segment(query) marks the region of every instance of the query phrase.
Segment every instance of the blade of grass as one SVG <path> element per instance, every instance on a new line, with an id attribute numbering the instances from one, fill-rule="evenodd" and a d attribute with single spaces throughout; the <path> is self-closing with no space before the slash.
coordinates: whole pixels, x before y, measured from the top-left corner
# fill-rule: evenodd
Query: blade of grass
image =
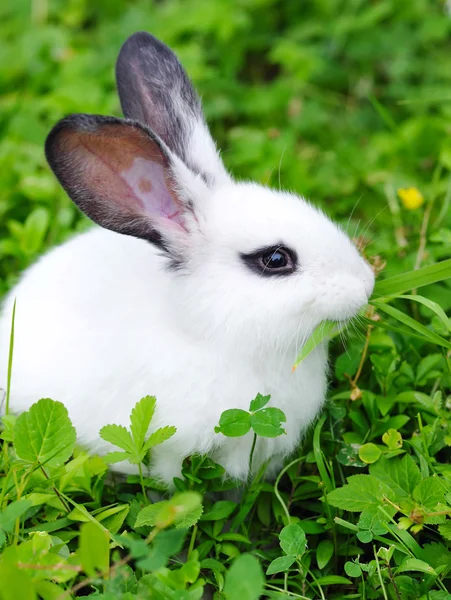
<path id="1" fill-rule="evenodd" d="M 448 184 L 447 189 L 440 212 L 432 226 L 434 230 L 437 230 L 448 213 L 451 202 L 451 175 L 448 180 Z"/>
<path id="2" fill-rule="evenodd" d="M 339 333 L 338 329 L 332 334 L 333 329 L 337 327 L 336 322 L 326 321 L 319 324 L 302 348 L 293 366 L 293 373 L 301 362 L 320 344 L 326 339 L 333 337 Z"/>
<path id="3" fill-rule="evenodd" d="M 396 123 L 393 118 L 389 112 L 377 99 L 373 94 L 369 94 L 368 98 L 373 107 L 378 114 L 390 130 L 396 133 L 397 127 Z"/>
<path id="4" fill-rule="evenodd" d="M 319 473 L 322 480 L 326 489 L 326 493 L 331 492 L 334 488 L 332 481 L 328 474 L 323 455 L 321 448 L 320 438 L 321 430 L 326 420 L 326 416 L 324 414 L 319 420 L 315 427 L 313 438 L 313 449 L 316 462 Z"/>
<path id="5" fill-rule="evenodd" d="M 378 282 L 376 284 L 374 293 L 379 297 L 393 296 L 399 294 L 427 285 L 442 281 L 451 278 L 451 258 L 447 260 L 412 271 L 397 275 Z"/>
<path id="6" fill-rule="evenodd" d="M 440 319 L 443 323 L 446 328 L 451 332 L 451 323 L 445 312 L 438 303 L 422 296 L 418 295 L 400 295 L 399 298 L 402 298 L 417 302 L 425 306 L 435 313 Z"/>
<path id="7" fill-rule="evenodd" d="M 374 306 L 380 311 L 383 311 L 400 322 L 406 325 L 415 331 L 421 334 L 423 338 L 430 342 L 451 350 L 451 343 L 446 340 L 439 335 L 429 330 L 429 329 L 401 311 L 380 301 L 373 301 Z"/>
<path id="8" fill-rule="evenodd" d="M 412 329 L 408 329 L 403 327 L 396 326 L 390 323 L 385 320 L 375 321 L 373 322 L 368 319 L 364 319 L 363 323 L 371 324 L 378 328 L 387 330 L 392 331 L 399 334 L 403 336 L 412 337 L 417 339 L 424 340 L 423 336 L 417 333 L 414 333 Z"/>
<path id="9" fill-rule="evenodd" d="M 16 300 L 14 300 L 12 315 L 11 329 L 9 345 L 8 367 L 7 374 L 7 386 L 6 390 L 5 411 L 5 415 L 9 415 L 9 408 L 11 387 L 12 367 L 13 358 L 14 342 L 15 319 L 16 307 Z"/>

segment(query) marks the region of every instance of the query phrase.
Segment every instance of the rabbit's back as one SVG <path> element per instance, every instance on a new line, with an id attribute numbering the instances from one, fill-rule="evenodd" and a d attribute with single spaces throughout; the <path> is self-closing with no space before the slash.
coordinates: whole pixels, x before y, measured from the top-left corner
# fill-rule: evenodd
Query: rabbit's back
<path id="1" fill-rule="evenodd" d="M 121 236 L 96 227 L 72 239 L 44 256 L 26 272 L 4 303 L 0 321 L 0 386 L 5 388 L 12 307 L 16 299 L 15 336 L 12 377 L 12 410 L 19 411 L 28 408 L 31 403 L 41 397 L 51 397 L 69 404 L 68 408 L 74 413 L 89 398 L 91 411 L 92 403 L 105 404 L 109 391 L 115 389 L 122 373 L 128 387 L 135 377 L 139 381 L 139 371 L 149 358 L 149 351 L 156 346 L 154 340 L 166 341 L 166 346 L 171 345 L 171 332 L 165 321 L 161 282 L 163 276 L 157 251 L 149 244 L 131 237 Z M 159 352 L 164 354 L 164 348 L 160 346 Z"/>

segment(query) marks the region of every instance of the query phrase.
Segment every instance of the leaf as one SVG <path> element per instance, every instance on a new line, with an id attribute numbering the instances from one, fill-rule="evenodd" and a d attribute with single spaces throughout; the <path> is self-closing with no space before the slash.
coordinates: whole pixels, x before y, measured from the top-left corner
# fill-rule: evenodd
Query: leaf
<path id="1" fill-rule="evenodd" d="M 445 490 L 443 486 L 436 477 L 431 477 L 421 480 L 415 488 L 413 492 L 413 497 L 428 511 L 435 511 L 438 504 L 445 502 Z"/>
<path id="2" fill-rule="evenodd" d="M 29 255 L 36 254 L 42 246 L 43 240 L 48 228 L 49 222 L 49 211 L 44 208 L 36 208 L 28 215 L 24 224 L 23 235 L 21 242 L 21 247 L 24 252 Z"/>
<path id="3" fill-rule="evenodd" d="M 109 464 L 113 464 L 115 463 L 124 461 L 129 459 L 130 455 L 128 452 L 118 452 L 112 451 L 114 452 L 110 452 L 103 456 L 103 459 Z"/>
<path id="4" fill-rule="evenodd" d="M 202 516 L 202 521 L 213 521 L 225 519 L 229 517 L 233 513 L 237 506 L 236 502 L 228 501 L 217 501 L 213 506 L 213 507 Z"/>
<path id="5" fill-rule="evenodd" d="M 95 517 L 100 523 L 101 521 L 102 526 L 112 533 L 117 533 L 122 526 L 125 519 L 130 509 L 130 504 L 122 504 L 120 505 L 114 506 L 95 513 Z"/>
<path id="6" fill-rule="evenodd" d="M 256 397 L 251 401 L 250 406 L 249 408 L 250 412 L 255 412 L 261 409 L 265 406 L 267 405 L 271 398 L 271 395 L 262 396 L 259 392 Z"/>
<path id="7" fill-rule="evenodd" d="M 144 443 L 149 426 L 154 414 L 156 405 L 156 399 L 152 396 L 146 396 L 136 403 L 135 407 L 132 409 L 130 417 L 130 428 L 132 436 L 136 449 L 140 450 Z"/>
<path id="8" fill-rule="evenodd" d="M 176 427 L 172 426 L 166 426 L 161 428 L 160 428 L 150 435 L 148 439 L 145 443 L 143 447 L 143 453 L 156 446 L 161 444 L 171 438 L 176 432 Z"/>
<path id="9" fill-rule="evenodd" d="M 370 505 L 362 511 L 358 522 L 359 534 L 366 530 L 371 532 L 372 535 L 384 535 L 387 531 L 387 525 L 391 517 L 397 512 L 395 507 L 389 505 L 384 507 L 384 511 L 379 510 L 380 505 L 376 504 Z"/>
<path id="10" fill-rule="evenodd" d="M 58 585 L 49 581 L 39 581 L 35 583 L 35 588 L 40 597 L 44 600 L 60 600 L 62 596 L 64 599 L 65 590 Z"/>
<path id="11" fill-rule="evenodd" d="M 324 457 L 323 452 L 321 448 L 321 431 L 326 419 L 324 414 L 317 422 L 314 430 L 313 441 L 313 450 L 315 459 L 321 479 L 327 491 L 331 491 L 334 487 L 330 478 L 324 461 Z"/>
<path id="12" fill-rule="evenodd" d="M 217 536 L 216 539 L 220 541 L 235 541 L 246 544 L 251 545 L 252 545 L 252 542 L 245 536 L 241 534 L 237 533 L 229 532 L 225 532 L 227 533 L 222 533 Z"/>
<path id="13" fill-rule="evenodd" d="M 174 495 L 170 500 L 158 502 L 145 507 L 139 512 L 134 525 L 135 528 L 145 526 L 168 526 L 172 524 L 181 527 L 181 523 L 188 527 L 197 523 L 202 512 L 202 507 L 201 496 L 196 492 L 182 492 Z"/>
<path id="14" fill-rule="evenodd" d="M 28 509 L 32 506 L 32 502 L 27 499 L 22 499 L 20 500 L 14 501 L 7 506 L 3 511 L 0 511 L 0 529 L 3 529 L 6 533 L 10 533 L 13 529 L 15 525 L 17 519 L 27 512 Z"/>
<path id="15" fill-rule="evenodd" d="M 345 571 L 348 576 L 356 578 L 361 576 L 362 572 L 360 565 L 354 562 L 348 561 L 347 561 L 344 566 Z"/>
<path id="16" fill-rule="evenodd" d="M 86 574 L 91 577 L 96 576 L 97 570 L 106 575 L 109 568 L 109 536 L 104 530 L 92 522 L 82 524 L 80 530 L 79 553 L 82 567 Z"/>
<path id="17" fill-rule="evenodd" d="M 165 567 L 170 557 L 179 553 L 182 549 L 185 537 L 186 537 L 186 530 L 180 529 L 172 529 L 158 533 L 147 556 L 137 562 L 137 568 L 149 571 L 154 571 Z"/>
<path id="18" fill-rule="evenodd" d="M 443 565 L 451 568 L 451 554 L 448 549 L 444 544 L 435 542 L 426 544 L 422 547 L 420 556 L 418 557 L 434 568 L 438 568 Z M 441 527 L 439 525 L 439 531 L 441 531 Z"/>
<path id="19" fill-rule="evenodd" d="M 371 464 L 376 462 L 381 456 L 382 452 L 379 447 L 372 443 L 368 443 L 363 445 L 359 449 L 359 456 L 362 461 L 367 464 Z"/>
<path id="20" fill-rule="evenodd" d="M 326 340 L 334 335 L 338 335 L 337 323 L 330 321 L 324 321 L 317 326 L 317 327 L 304 345 L 297 357 L 293 366 L 293 372 L 317 346 L 325 342 Z"/>
<path id="21" fill-rule="evenodd" d="M 391 296 L 399 294 L 415 289 L 451 278 L 451 258 L 425 267 L 398 275 L 376 282 L 373 295 L 378 297 L 385 296 Z"/>
<path id="22" fill-rule="evenodd" d="M 352 512 L 360 512 L 372 505 L 381 505 L 384 497 L 385 496 L 393 500 L 393 493 L 387 485 L 372 475 L 354 475 L 347 478 L 348 484 L 334 490 L 327 495 L 328 502 L 333 506 Z"/>
<path id="23" fill-rule="evenodd" d="M 281 572 L 287 572 L 296 560 L 296 556 L 290 556 L 286 555 L 286 556 L 279 557 L 273 560 L 267 568 L 266 575 L 270 575 L 275 574 Z"/>
<path id="24" fill-rule="evenodd" d="M 416 375 L 415 379 L 417 383 L 422 382 L 433 369 L 443 360 L 443 356 L 438 353 L 434 354 L 429 354 L 422 359 L 418 365 L 416 371 Z"/>
<path id="25" fill-rule="evenodd" d="M 113 424 L 103 426 L 100 431 L 100 436 L 106 441 L 118 447 L 131 454 L 133 454 L 136 452 L 135 447 L 130 433 L 124 426 Z"/>
<path id="26" fill-rule="evenodd" d="M 158 502 L 143 508 L 138 515 L 134 527 L 136 528 L 144 526 L 155 526 L 161 516 L 161 512 L 163 508 L 167 507 L 168 501 L 164 501 L 162 502 Z M 204 509 L 201 504 L 191 510 L 186 512 L 182 515 L 178 515 L 175 521 L 175 526 L 178 528 L 188 528 L 194 526 L 199 520 Z"/>
<path id="27" fill-rule="evenodd" d="M 316 552 L 316 558 L 319 569 L 323 569 L 329 562 L 333 555 L 334 551 L 334 543 L 330 540 L 326 539 L 321 541 L 318 545 Z"/>
<path id="28" fill-rule="evenodd" d="M 41 399 L 18 417 L 14 429 L 14 443 L 17 456 L 23 460 L 33 463 L 38 463 L 53 467 L 62 465 L 69 459 L 73 452 L 76 440 L 76 433 L 69 418 L 67 410 L 62 403 L 47 399 Z"/>
<path id="29" fill-rule="evenodd" d="M 169 521 L 170 524 L 174 523 L 176 525 L 188 518 L 192 518 L 193 513 L 197 514 L 199 507 L 202 507 L 202 497 L 198 492 L 188 491 L 187 492 L 177 493 L 169 500 L 166 503 L 167 506 L 163 506 L 160 512 L 157 516 L 157 525 L 165 524 Z"/>
<path id="30" fill-rule="evenodd" d="M 423 338 L 432 343 L 446 348 L 451 350 L 451 342 L 449 342 L 414 319 L 401 311 L 393 307 L 378 300 L 379 301 L 373 301 L 374 306 L 380 311 L 387 313 L 390 316 L 409 327 L 420 334 Z"/>
<path id="31" fill-rule="evenodd" d="M 250 423 L 252 428 L 256 434 L 262 437 L 272 438 L 277 437 L 286 433 L 284 429 L 280 425 L 286 421 L 286 417 L 283 411 L 277 408 L 270 407 L 268 408 L 264 408 L 250 415 Z"/>
<path id="32" fill-rule="evenodd" d="M 387 446 L 389 450 L 395 450 L 401 448 L 403 444 L 402 435 L 395 429 L 390 429 L 382 435 L 382 439 L 383 443 Z"/>
<path id="33" fill-rule="evenodd" d="M 370 474 L 387 484 L 398 498 L 402 498 L 410 495 L 421 480 L 421 476 L 420 471 L 413 458 L 409 455 L 405 455 L 404 457 L 400 458 L 387 459 L 383 457 L 374 465 L 370 466 Z"/>
<path id="34" fill-rule="evenodd" d="M 400 573 L 408 571 L 415 571 L 424 573 L 432 575 L 438 575 L 433 568 L 425 562 L 421 560 L 414 558 L 407 558 L 396 568 L 396 572 Z"/>
<path id="35" fill-rule="evenodd" d="M 24 570 L 19 568 L 11 562 L 4 560 L 0 564 L 0 597 L 4 600 L 37 600 L 36 592 L 30 577 Z"/>
<path id="36" fill-rule="evenodd" d="M 279 542 L 282 549 L 287 555 L 301 556 L 305 552 L 307 544 L 305 533 L 300 525 L 296 524 L 289 524 L 282 529 L 279 535 Z"/>
<path id="37" fill-rule="evenodd" d="M 187 529 L 197 524 L 201 517 L 203 512 L 203 507 L 201 503 L 200 505 L 190 511 L 186 513 L 182 516 L 179 516 L 175 525 L 176 528 Z"/>
<path id="38" fill-rule="evenodd" d="M 161 509 L 168 501 L 160 501 L 162 502 L 157 502 L 144 507 L 138 514 L 134 526 L 135 529 L 140 527 L 147 526 L 153 527 L 156 523 L 156 518 L 159 513 Z"/>
<path id="39" fill-rule="evenodd" d="M 353 583 L 352 581 L 344 577 L 340 576 L 332 575 L 322 577 L 318 578 L 310 584 L 313 586 L 339 585 L 349 585 Z"/>
<path id="40" fill-rule="evenodd" d="M 447 520 L 444 524 L 440 524 L 438 528 L 440 533 L 443 538 L 449 541 L 451 541 L 451 520 Z"/>
<path id="41" fill-rule="evenodd" d="M 233 563 L 225 577 L 224 594 L 227 600 L 258 600 L 264 591 L 264 584 L 265 580 L 261 566 L 257 559 L 253 556 L 249 554 L 241 554 Z"/>
<path id="42" fill-rule="evenodd" d="M 428 308 L 436 314 L 443 324 L 448 331 L 451 332 L 451 323 L 445 312 L 438 303 L 419 295 L 401 295 L 397 297 L 406 299 L 420 303 Z"/>
<path id="43" fill-rule="evenodd" d="M 219 426 L 215 427 L 215 433 L 221 433 L 228 437 L 240 437 L 248 433 L 251 427 L 250 422 L 250 415 L 248 412 L 241 409 L 229 409 L 221 413 Z"/>

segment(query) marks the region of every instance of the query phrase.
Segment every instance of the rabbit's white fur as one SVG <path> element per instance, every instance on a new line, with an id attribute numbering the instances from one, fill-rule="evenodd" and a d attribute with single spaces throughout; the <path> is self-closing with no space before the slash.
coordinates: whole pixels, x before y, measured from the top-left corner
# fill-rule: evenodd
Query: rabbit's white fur
<path id="1" fill-rule="evenodd" d="M 108 423 L 128 424 L 130 411 L 140 398 L 149 394 L 157 397 L 157 410 L 151 428 L 175 424 L 178 433 L 153 451 L 152 473 L 169 482 L 179 474 L 183 458 L 195 452 L 208 453 L 233 477 L 246 479 L 252 434 L 239 438 L 227 438 L 213 431 L 224 409 L 247 408 L 257 393 L 271 394 L 270 405 L 279 407 L 287 414 L 286 435 L 270 439 L 258 438 L 254 466 L 271 457 L 273 470 L 296 446 L 302 433 L 320 409 L 325 397 L 327 358 L 325 346 L 320 346 L 292 373 L 294 357 L 315 327 L 324 319 L 345 320 L 354 315 L 370 296 L 375 281 L 371 270 L 345 234 L 321 212 L 296 195 L 273 191 L 252 183 L 236 183 L 226 173 L 203 121 L 187 115 L 185 164 L 169 146 L 166 150 L 179 197 L 195 203 L 195 216 L 184 213 L 186 232 L 171 231 L 170 243 L 183 253 L 182 263 L 168 269 L 168 255 L 146 241 L 96 227 L 50 251 L 29 269 L 7 298 L 0 322 L 0 386 L 6 384 L 8 346 L 13 302 L 17 299 L 11 405 L 14 411 L 24 411 L 40 397 L 50 397 L 65 403 L 81 443 L 102 454 L 113 448 L 99 437 L 99 428 Z M 273 277 L 256 274 L 241 259 L 259 248 L 280 244 L 293 250 L 298 255 L 298 268 L 288 276 Z M 203 162 L 206 179 L 190 169 Z M 127 463 L 115 466 L 126 472 Z"/>

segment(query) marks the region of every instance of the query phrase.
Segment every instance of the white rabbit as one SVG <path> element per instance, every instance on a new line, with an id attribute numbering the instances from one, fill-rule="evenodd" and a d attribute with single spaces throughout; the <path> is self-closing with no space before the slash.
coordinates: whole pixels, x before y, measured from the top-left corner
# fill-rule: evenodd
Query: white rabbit
<path id="1" fill-rule="evenodd" d="M 283 410 L 287 416 L 286 435 L 272 439 L 258 439 L 254 461 L 255 468 L 270 457 L 275 470 L 284 457 L 295 449 L 304 430 L 321 409 L 326 393 L 327 346 L 321 345 L 292 373 L 293 360 L 303 343 L 322 320 L 347 321 L 367 302 L 374 285 L 373 273 L 344 232 L 304 199 L 289 193 L 275 191 L 253 183 L 234 181 L 223 166 L 204 120 L 198 96 L 173 52 L 152 36 L 141 31 L 127 40 L 119 55 L 116 71 L 119 94 L 126 119 L 76 114 L 61 120 L 50 133 L 45 145 L 47 160 L 69 196 L 97 226 L 50 251 L 28 270 L 6 299 L 0 323 L 0 384 L 5 388 L 12 305 L 17 298 L 15 345 L 10 408 L 19 413 L 43 396 L 64 402 L 82 443 L 100 454 L 113 449 L 99 437 L 99 428 L 108 423 L 128 424 L 131 409 L 143 395 L 156 395 L 158 405 L 152 427 L 175 425 L 178 433 L 154 451 L 151 473 L 170 483 L 180 472 L 182 459 L 194 452 L 209 453 L 233 478 L 246 479 L 252 433 L 242 438 L 227 438 L 213 431 L 224 409 L 247 408 L 258 392 L 271 395 L 271 404 Z M 123 462 L 115 467 L 127 471 Z"/>

